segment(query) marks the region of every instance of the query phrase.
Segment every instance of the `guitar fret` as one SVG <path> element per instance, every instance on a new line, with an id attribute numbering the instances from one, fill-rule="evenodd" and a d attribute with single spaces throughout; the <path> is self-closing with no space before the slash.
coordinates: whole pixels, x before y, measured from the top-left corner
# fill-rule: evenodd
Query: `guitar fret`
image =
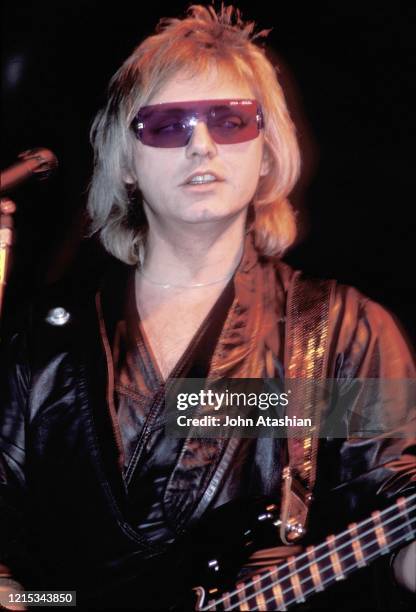
<path id="1" fill-rule="evenodd" d="M 256 602 L 260 610 L 266 610 L 267 606 L 264 595 L 262 592 L 256 592 L 261 590 L 262 586 L 261 585 L 261 576 L 256 574 L 253 578 L 254 584 L 254 590 L 256 594 L 255 597 Z"/>
<path id="2" fill-rule="evenodd" d="M 380 515 L 380 511 L 376 511 L 371 514 L 373 522 L 376 526 L 375 529 L 375 533 L 378 545 L 381 550 L 386 553 L 389 549 L 388 546 L 388 542 L 385 534 Z"/>
<path id="3" fill-rule="evenodd" d="M 366 567 L 366 562 L 363 553 L 360 540 L 358 534 L 357 523 L 353 523 L 349 525 L 348 529 L 350 533 L 352 540 L 352 547 L 355 559 L 357 563 L 358 567 Z"/>
<path id="4" fill-rule="evenodd" d="M 246 594 L 245 584 L 243 582 L 236 584 L 236 587 L 240 604 L 238 609 L 244 612 L 248 612 L 250 608 L 248 603 L 246 600 L 247 595 Z"/>
<path id="5" fill-rule="evenodd" d="M 222 601 L 223 609 L 225 610 L 230 609 L 232 605 L 229 593 L 228 592 L 224 592 L 221 597 Z"/>
<path id="6" fill-rule="evenodd" d="M 305 601 L 299 577 L 296 566 L 296 559 L 293 555 L 287 559 L 287 562 L 291 573 L 294 573 L 290 578 L 297 603 L 300 603 Z"/>
<path id="7" fill-rule="evenodd" d="M 311 563 L 310 567 L 310 571 L 313 582 L 316 592 L 323 591 L 322 581 L 318 564 L 315 561 L 315 550 L 314 546 L 309 546 L 306 550 L 308 558 Z"/>
<path id="8" fill-rule="evenodd" d="M 413 539 L 414 535 L 410 524 L 410 519 L 408 513 L 407 501 L 405 497 L 401 497 L 396 502 L 399 509 L 402 514 L 406 517 L 405 522 L 405 523 L 408 533 L 407 537 L 406 535 L 406 540 L 410 540 Z"/>
<path id="9" fill-rule="evenodd" d="M 335 580 L 342 580 L 346 577 L 343 572 L 341 563 L 340 558 L 336 550 L 335 537 L 336 536 L 332 535 L 327 537 L 327 541 L 330 552 L 330 559 L 335 575 Z"/>
<path id="10" fill-rule="evenodd" d="M 286 611 L 285 600 L 282 592 L 281 585 L 277 584 L 278 576 L 278 572 L 277 568 L 273 568 L 270 573 L 270 580 L 274 583 L 272 587 L 273 596 L 278 609 L 284 612 Z"/>

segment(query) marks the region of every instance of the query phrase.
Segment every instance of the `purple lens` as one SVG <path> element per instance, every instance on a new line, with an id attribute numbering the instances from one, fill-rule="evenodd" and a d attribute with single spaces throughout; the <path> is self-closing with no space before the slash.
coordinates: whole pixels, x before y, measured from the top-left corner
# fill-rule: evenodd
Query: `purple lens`
<path id="1" fill-rule="evenodd" d="M 136 135 L 145 145 L 164 148 L 172 148 L 186 146 L 191 138 L 194 127 L 198 121 L 204 120 L 212 137 L 217 144 L 234 144 L 244 142 L 256 138 L 264 124 L 260 105 L 254 100 L 226 100 L 195 101 L 159 104 L 142 107 L 132 122 L 132 127 Z"/>

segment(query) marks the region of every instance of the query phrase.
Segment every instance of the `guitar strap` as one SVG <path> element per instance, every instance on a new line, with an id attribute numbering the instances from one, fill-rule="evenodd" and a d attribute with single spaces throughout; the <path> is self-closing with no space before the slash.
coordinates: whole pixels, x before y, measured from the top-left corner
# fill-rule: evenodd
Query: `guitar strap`
<path id="1" fill-rule="evenodd" d="M 290 389 L 287 416 L 291 418 L 310 419 L 311 425 L 287 429 L 287 438 L 288 462 L 283 471 L 280 536 L 285 545 L 295 541 L 305 533 L 309 508 L 316 477 L 316 468 L 319 437 L 320 419 L 325 396 L 325 385 L 317 384 L 320 380 L 324 381 L 327 376 L 330 329 L 329 315 L 335 292 L 336 280 L 319 280 L 302 277 L 302 272 L 296 271 L 290 286 L 287 301 L 285 349 L 284 355 L 286 392 Z"/>

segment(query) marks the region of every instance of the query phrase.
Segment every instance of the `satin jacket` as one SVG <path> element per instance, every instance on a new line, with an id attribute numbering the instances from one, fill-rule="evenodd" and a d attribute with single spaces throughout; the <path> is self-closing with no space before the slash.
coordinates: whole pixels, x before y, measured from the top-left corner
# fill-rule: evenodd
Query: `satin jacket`
<path id="1" fill-rule="evenodd" d="M 0 561 L 11 567 L 24 584 L 94 591 L 103 585 L 121 584 L 138 574 L 145 561 L 163 554 L 167 544 L 147 540 L 135 525 L 129 505 L 130 492 L 121 469 L 123 452 L 113 399 L 112 335 L 121 310 L 120 298 L 128 267 L 115 262 L 113 272 L 107 274 L 99 289 L 67 290 L 56 288 L 35 302 L 17 331 L 2 348 L 0 418 L 1 545 Z M 265 494 L 280 498 L 282 468 L 286 460 L 285 442 L 279 439 L 237 440 L 196 440 L 191 438 L 185 441 L 163 496 L 164 513 L 174 533 L 179 535 L 208 511 L 240 496 Z M 295 271 L 277 259 L 259 257 L 251 241 L 247 239 L 244 256 L 234 278 L 235 296 L 212 357 L 210 377 L 270 378 L 285 364 L 283 351 L 286 328 L 287 299 Z M 408 390 L 397 398 L 397 410 L 400 415 L 406 403 L 406 422 L 399 425 L 406 436 L 349 439 L 327 438 L 320 441 L 315 497 L 312 507 L 311 529 L 319 528 L 324 511 L 328 517 L 339 516 L 340 502 L 326 503 L 332 492 L 339 492 L 347 520 L 368 508 L 377 507 L 377 496 L 394 496 L 416 483 L 416 440 L 414 414 L 408 410 Z M 389 312 L 351 287 L 337 285 L 329 314 L 328 377 L 347 381 L 355 378 L 392 379 L 415 379 L 415 363 L 401 330 Z M 378 413 L 374 419 L 383 419 L 385 415 Z"/>

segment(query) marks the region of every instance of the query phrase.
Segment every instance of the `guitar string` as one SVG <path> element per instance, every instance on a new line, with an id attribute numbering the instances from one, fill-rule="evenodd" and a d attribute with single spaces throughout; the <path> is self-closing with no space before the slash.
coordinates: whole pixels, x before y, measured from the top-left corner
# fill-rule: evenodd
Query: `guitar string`
<path id="1" fill-rule="evenodd" d="M 271 576 L 271 572 L 269 571 L 257 579 L 247 584 L 241 589 L 237 589 L 231 592 L 227 593 L 227 597 L 238 594 L 248 586 L 254 586 L 258 582 L 267 577 Z M 307 558 L 308 564 L 289 574 L 285 577 L 289 578 L 302 569 L 308 568 L 311 564 L 308 557 L 308 553 L 306 552 L 297 557 L 297 562 L 304 558 Z M 413 506 L 400 510 L 399 515 L 396 514 L 390 519 L 383 521 L 383 525 L 386 525 L 393 520 L 398 518 L 402 515 L 414 509 L 416 506 Z M 380 512 L 380 517 L 384 514 L 396 512 L 398 504 L 393 505 Z M 357 525 L 357 529 L 362 527 L 368 523 L 373 523 L 373 519 L 370 517 Z M 341 532 L 335 537 L 338 539 L 342 536 L 347 535 L 351 538 L 349 529 L 348 528 Z M 320 549 L 327 546 L 327 541 L 323 542 L 314 549 L 315 553 Z M 369 529 L 358 537 L 362 537 L 371 533 L 374 531 L 374 526 Z M 416 500 L 416 493 L 407 498 L 406 503 Z M 340 550 L 351 543 L 349 541 L 338 548 L 335 548 L 333 552 Z M 279 567 L 280 571 L 285 568 L 289 568 L 289 563 L 286 562 Z M 314 560 L 316 562 L 321 560 L 328 556 L 328 552 L 325 552 L 324 555 Z M 217 600 L 216 603 L 222 603 L 223 600 Z"/>
<path id="2" fill-rule="evenodd" d="M 374 559 L 380 556 L 380 549 L 366 557 L 366 561 L 370 562 L 374 557 Z M 394 546 L 394 547 L 403 542 L 406 541 L 406 537 L 403 536 L 390 543 L 390 546 Z M 303 592 L 304 596 L 307 597 L 311 594 L 318 592 L 315 588 L 310 588 Z M 357 564 L 353 564 L 343 569 L 343 572 L 347 573 L 349 570 L 353 570 L 357 568 Z M 294 603 L 297 603 L 298 601 L 295 596 L 285 604 L 289 607 Z M 322 586 L 324 587 L 334 581 L 332 577 L 328 579 L 323 581 Z M 276 600 L 272 597 L 264 601 L 267 604 Z M 308 578 L 300 583 L 301 585 L 309 579 Z M 352 555 L 349 555 L 342 560 L 344 560 Z M 255 608 L 252 610 L 256 610 L 259 608 Z M 400 528 L 397 528 L 395 531 Z"/>
<path id="3" fill-rule="evenodd" d="M 253 586 L 258 582 L 272 575 L 272 571 L 269 570 L 257 579 L 245 584 L 244 587 L 227 593 L 227 598 L 238 594 L 248 587 Z M 333 549 L 330 553 L 326 552 L 320 557 L 315 558 L 313 562 L 316 563 L 350 545 L 349 541 Z M 406 513 L 415 510 L 416 506 L 407 507 L 403 510 L 400 510 L 399 515 L 395 515 L 389 519 L 383 522 L 383 527 L 392 521 L 396 520 Z M 308 563 L 284 577 L 286 579 L 305 569 L 307 569 L 311 564 L 308 558 Z M 397 511 L 397 504 L 396 504 L 380 512 L 379 517 L 385 514 Z M 211 603 L 209 607 L 201 608 L 201 611 L 210 610 L 214 606 L 225 601 L 225 597 Z M 362 528 L 366 523 L 373 522 L 373 518 L 368 518 L 357 525 L 357 528 Z M 375 531 L 373 527 L 359 535 L 359 539 Z M 338 540 L 342 535 L 350 535 L 349 528 L 335 536 Z M 326 541 L 315 547 L 315 554 L 319 549 L 327 546 Z M 280 572 L 285 568 L 289 568 L 289 563 L 286 562 L 279 567 Z M 308 553 L 304 552 L 297 559 L 297 563 L 303 558 L 308 557 Z M 407 498 L 407 503 L 416 499 L 416 493 Z M 374 543 L 364 546 L 363 550 Z M 332 566 L 327 566 L 323 571 Z M 405 522 L 413 522 L 413 520 Z M 403 523 L 398 527 L 402 527 Z M 257 594 L 263 592 L 259 591 Z M 235 608 L 228 608 L 231 610 Z"/>
<path id="4" fill-rule="evenodd" d="M 308 569 L 309 566 L 304 566 L 291 574 L 284 577 L 246 597 L 244 600 L 239 602 L 231 607 L 225 608 L 228 610 L 232 610 L 239 606 L 243 603 L 247 603 L 251 599 L 264 592 L 280 582 L 284 579 L 285 580 L 298 573 L 304 569 Z M 406 536 L 402 536 L 399 538 L 389 543 L 390 547 L 395 546 L 401 542 L 406 541 Z M 330 578 L 321 582 L 322 586 L 324 586 L 334 581 L 334 577 L 332 575 Z M 373 556 L 380 556 L 380 548 L 374 553 L 370 554 L 366 561 L 370 561 Z M 300 586 L 313 579 L 312 576 L 308 576 L 299 582 Z M 297 598 L 292 596 L 292 599 L 284 603 L 288 606 L 295 602 L 300 603 Z M 314 586 L 313 588 L 302 592 L 304 596 L 314 592 L 318 592 Z M 280 593 L 283 596 L 293 590 L 293 586 L 291 584 L 290 587 Z M 357 563 L 342 569 L 346 572 L 351 569 L 357 568 Z M 333 568 L 332 564 L 320 569 L 320 573 Z M 373 541 L 362 547 L 362 551 L 372 546 L 375 542 Z M 351 553 L 342 558 L 344 562 L 355 554 Z M 393 533 L 403 527 L 400 525 L 389 533 Z M 317 560 L 319 561 L 333 553 L 331 552 Z M 275 601 L 274 597 L 264 601 L 266 602 Z M 266 576 L 264 575 L 256 581 L 258 582 Z M 249 583 L 245 586 L 251 586 Z M 255 611 L 257 608 L 253 608 Z"/>
<path id="5" fill-rule="evenodd" d="M 258 595 L 263 593 L 267 590 L 272 588 L 284 579 L 285 581 L 302 570 L 309 567 L 304 565 L 303 567 L 289 575 L 279 579 L 273 583 L 250 595 L 239 601 L 238 603 L 226 608 L 226 610 L 234 610 L 243 604 L 254 598 Z M 225 602 L 225 598 L 213 602 L 207 607 L 201 608 L 201 612 L 208 610 L 212 610 L 217 604 Z M 405 535 L 389 543 L 390 547 L 394 547 L 407 539 Z M 313 588 L 302 592 L 305 597 L 314 592 L 318 592 L 314 586 Z M 292 603 L 300 603 L 295 596 L 284 604 L 289 607 Z M 380 556 L 380 549 L 370 555 L 365 561 L 369 561 L 374 557 Z M 321 582 L 322 587 L 334 581 L 334 577 L 332 575 L 330 578 Z M 309 576 L 299 582 L 300 586 L 311 580 L 313 576 Z M 342 570 L 345 572 L 358 567 L 356 563 Z M 282 597 L 293 589 L 292 584 L 289 588 L 281 592 Z M 227 593 L 227 598 L 235 594 L 243 591 L 245 589 L 241 589 L 232 593 Z M 324 572 L 328 569 L 333 569 L 332 564 L 321 569 L 320 572 Z M 342 562 L 355 555 L 352 553 L 342 558 Z M 374 541 L 361 548 L 364 550 L 374 544 Z M 274 597 L 265 600 L 265 604 L 275 600 Z M 393 533 L 402 527 L 402 524 L 390 532 Z M 330 555 L 328 554 L 313 562 L 321 560 Z M 256 580 L 257 583 L 267 576 L 266 575 Z M 244 588 L 253 584 L 247 583 Z M 410 522 L 416 521 L 416 517 L 415 519 Z M 255 610 L 259 608 L 251 608 Z"/>

